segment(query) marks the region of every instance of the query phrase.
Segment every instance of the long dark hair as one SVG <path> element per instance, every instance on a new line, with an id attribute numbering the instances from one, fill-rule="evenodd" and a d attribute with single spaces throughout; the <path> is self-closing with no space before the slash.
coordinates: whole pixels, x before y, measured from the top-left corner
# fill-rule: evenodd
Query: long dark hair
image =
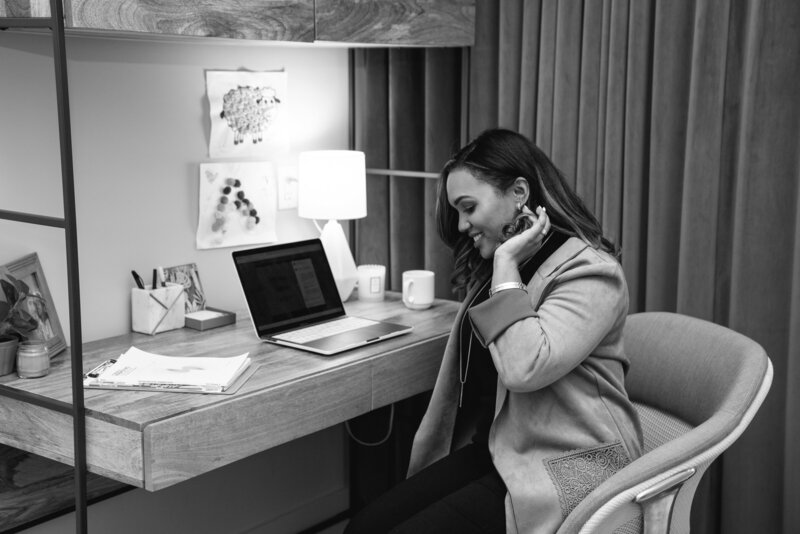
<path id="1" fill-rule="evenodd" d="M 575 192 L 570 188 L 561 172 L 535 144 L 519 133 L 504 129 L 491 129 L 485 131 L 455 154 L 444 166 L 440 174 L 437 196 L 436 216 L 438 233 L 445 244 L 454 251 L 455 265 L 452 281 L 455 291 L 460 291 L 485 278 L 491 270 L 492 260 L 484 260 L 467 235 L 458 231 L 458 212 L 447 202 L 447 180 L 450 173 L 459 169 L 465 170 L 496 188 L 500 192 L 507 191 L 518 177 L 526 179 L 531 190 L 526 205 L 534 212 L 539 205 L 545 208 L 553 228 L 565 234 L 578 237 L 595 248 L 603 250 L 618 258 L 619 254 L 616 246 L 604 236 L 599 222 Z"/>

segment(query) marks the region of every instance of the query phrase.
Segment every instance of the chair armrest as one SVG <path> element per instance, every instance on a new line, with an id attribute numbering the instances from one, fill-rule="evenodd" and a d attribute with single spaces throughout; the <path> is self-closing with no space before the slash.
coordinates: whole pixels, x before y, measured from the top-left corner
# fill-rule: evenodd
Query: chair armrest
<path id="1" fill-rule="evenodd" d="M 634 501 L 642 506 L 644 525 L 643 534 L 669 534 L 671 519 L 674 503 L 678 493 L 684 482 L 693 476 L 696 472 L 696 468 L 690 468 L 683 471 L 676 473 L 636 495 Z"/>

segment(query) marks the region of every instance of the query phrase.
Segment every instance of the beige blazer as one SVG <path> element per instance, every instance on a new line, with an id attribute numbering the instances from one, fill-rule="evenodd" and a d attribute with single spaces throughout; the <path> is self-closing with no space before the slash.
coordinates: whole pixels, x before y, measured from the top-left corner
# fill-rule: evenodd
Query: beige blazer
<path id="1" fill-rule="evenodd" d="M 534 534 L 555 532 L 566 516 L 594 487 L 641 454 L 642 435 L 637 415 L 624 389 L 624 376 L 629 364 L 623 348 L 622 332 L 628 308 L 627 286 L 619 263 L 612 257 L 576 238 L 570 238 L 541 265 L 528 284 L 528 292 L 517 290 L 502 291 L 467 312 L 480 340 L 489 350 L 498 374 L 495 416 L 489 435 L 489 450 L 508 491 L 505 501 L 507 533 Z M 415 437 L 410 461 L 409 476 L 438 460 L 464 444 L 454 443 L 453 434 L 459 390 L 458 371 L 459 342 L 456 328 L 452 328 L 431 400 Z M 458 325 L 466 311 L 463 304 L 454 323 Z"/>

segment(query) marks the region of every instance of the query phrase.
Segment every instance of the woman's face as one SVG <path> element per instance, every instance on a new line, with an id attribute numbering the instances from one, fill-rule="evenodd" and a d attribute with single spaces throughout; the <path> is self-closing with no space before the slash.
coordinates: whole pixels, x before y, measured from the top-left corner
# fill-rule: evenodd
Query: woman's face
<path id="1" fill-rule="evenodd" d="M 516 216 L 516 199 L 510 189 L 504 193 L 488 183 L 475 177 L 470 171 L 458 169 L 449 173 L 446 186 L 448 202 L 458 213 L 458 231 L 466 234 L 472 239 L 482 258 L 489 259 L 493 257 L 496 248 L 503 240 L 501 228 Z"/>

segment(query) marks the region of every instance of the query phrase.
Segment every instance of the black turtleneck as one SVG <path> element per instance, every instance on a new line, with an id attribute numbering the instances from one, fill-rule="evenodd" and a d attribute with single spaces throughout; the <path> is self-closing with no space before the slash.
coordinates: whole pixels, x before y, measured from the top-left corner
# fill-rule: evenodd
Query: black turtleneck
<path id="1" fill-rule="evenodd" d="M 468 425 L 470 421 L 476 422 L 471 439 L 472 443 L 487 444 L 489 431 L 494 418 L 495 401 L 497 384 L 497 372 L 488 349 L 481 345 L 474 333 L 466 312 L 459 327 L 461 359 L 459 371 L 464 377 L 464 369 L 468 369 L 464 385 L 462 404 L 457 414 L 455 434 L 460 436 L 469 431 Z M 520 275 L 523 282 L 528 283 L 536 271 L 549 256 L 563 244 L 570 237 L 554 230 L 539 251 L 520 267 Z M 483 302 L 489 298 L 490 274 L 488 280 L 482 282 L 482 287 L 469 304 L 470 308 Z"/>

